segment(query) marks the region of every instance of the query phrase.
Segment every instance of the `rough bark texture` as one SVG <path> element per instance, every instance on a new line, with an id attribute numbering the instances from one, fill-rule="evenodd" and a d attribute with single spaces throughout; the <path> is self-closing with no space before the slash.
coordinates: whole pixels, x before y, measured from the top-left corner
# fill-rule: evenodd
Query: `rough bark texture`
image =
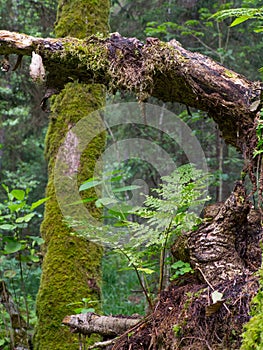
<path id="1" fill-rule="evenodd" d="M 63 324 L 70 327 L 71 332 L 84 334 L 85 335 L 89 335 L 93 333 L 97 333 L 104 336 L 111 337 L 115 337 L 121 334 L 130 329 L 141 321 L 141 318 L 131 318 L 107 316 L 100 316 L 96 314 L 92 313 L 82 314 L 77 315 L 67 316 L 63 319 Z"/>
<path id="2" fill-rule="evenodd" d="M 151 95 L 163 101 L 179 102 L 208 112 L 210 116 L 217 122 L 225 140 L 239 149 L 243 152 L 250 139 L 250 130 L 253 126 L 253 121 L 261 106 L 261 94 L 262 88 L 260 82 L 251 82 L 241 75 L 228 69 L 209 58 L 198 53 L 193 53 L 184 49 L 175 39 L 168 43 L 161 42 L 157 39 L 149 38 L 143 43 L 134 38 L 124 38 L 115 33 L 108 38 L 102 39 L 95 36 L 81 40 L 73 38 L 57 39 L 49 39 L 35 38 L 16 33 L 0 31 L 0 54 L 14 54 L 31 55 L 33 50 L 42 56 L 45 67 L 49 73 L 47 79 L 47 87 L 60 90 L 68 81 L 93 82 L 101 83 L 113 90 L 122 89 L 135 91 L 142 100 Z"/>
<path id="3" fill-rule="evenodd" d="M 247 272 L 244 264 L 238 253 L 236 243 L 239 232 L 247 221 L 247 216 L 250 208 L 244 186 L 241 182 L 238 182 L 230 196 L 221 207 L 218 213 L 214 218 L 212 222 L 203 224 L 200 227 L 197 231 L 191 232 L 188 241 L 188 246 L 190 250 L 191 263 L 205 276 L 212 285 L 244 275 Z"/>
<path id="4" fill-rule="evenodd" d="M 42 235 L 45 240 L 45 252 L 41 282 L 37 300 L 37 310 L 38 322 L 34 339 L 34 349 L 41 350 L 75 350 L 79 349 L 79 343 L 78 336 L 69 332 L 61 323 L 65 315 L 74 313 L 77 303 L 81 302 L 83 298 L 91 302 L 89 306 L 100 310 L 100 267 L 102 252 L 101 247 L 71 235 L 72 230 L 65 224 L 56 196 L 56 185 L 54 181 L 54 170 L 56 158 L 59 150 L 63 144 L 65 156 L 72 167 L 67 169 L 64 177 L 70 177 L 73 172 L 78 174 L 79 184 L 93 175 L 94 167 L 104 148 L 105 138 L 103 134 L 99 135 L 91 142 L 86 150 L 76 159 L 71 145 L 70 131 L 81 118 L 87 118 L 92 111 L 102 107 L 105 99 L 105 95 L 103 87 L 97 84 L 90 86 L 70 81 L 56 97 L 51 106 L 51 118 L 46 138 L 46 156 L 48 163 L 48 175 L 47 196 L 51 198 L 46 204 L 43 223 L 41 229 Z M 109 3 L 104 1 L 92 3 L 85 1 L 60 1 L 56 29 L 57 35 L 64 36 L 68 34 L 81 38 L 98 30 L 105 33 L 108 29 L 108 19 Z M 100 126 L 100 119 L 90 118 L 90 129 L 86 131 L 88 137 L 92 138 Z M 93 215 L 99 219 L 100 211 L 93 209 Z M 65 196 L 68 196 L 70 203 L 70 194 L 65 188 Z"/>

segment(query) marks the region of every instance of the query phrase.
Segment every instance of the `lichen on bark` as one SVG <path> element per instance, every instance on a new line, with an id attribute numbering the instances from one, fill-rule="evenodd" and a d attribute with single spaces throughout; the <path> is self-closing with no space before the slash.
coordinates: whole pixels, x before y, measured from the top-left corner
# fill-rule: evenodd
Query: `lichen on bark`
<path id="1" fill-rule="evenodd" d="M 95 135 L 100 121 L 89 114 L 105 105 L 105 95 L 103 86 L 97 84 L 91 85 L 79 84 L 75 81 L 67 84 L 62 92 L 54 98 L 51 107 L 51 113 L 50 122 L 46 138 L 46 156 L 48 163 L 48 173 L 47 196 L 51 198 L 46 204 L 43 223 L 41 229 L 42 235 L 45 240 L 43 267 L 41 282 L 37 300 L 37 306 L 38 324 L 36 328 L 34 339 L 34 349 L 41 350 L 69 350 L 79 349 L 78 337 L 62 326 L 62 321 L 65 315 L 74 313 L 76 307 L 75 302 L 81 302 L 83 298 L 92 301 L 89 306 L 95 308 L 98 313 L 100 309 L 100 265 L 102 253 L 102 248 L 91 242 L 86 241 L 72 234 L 72 229 L 66 225 L 57 200 L 54 179 L 54 166 L 59 149 L 63 143 L 67 141 L 66 134 L 84 117 L 89 119 L 89 129 L 87 135 Z M 80 38 L 98 31 L 104 33 L 108 32 L 108 17 L 109 5 L 108 1 L 59 1 L 58 18 L 56 25 L 56 34 L 60 36 L 70 35 Z M 99 133 L 81 154 L 78 172 L 78 179 L 79 183 L 92 176 L 96 164 L 104 148 L 105 140 L 105 134 Z M 100 212 L 96 209 L 92 208 L 92 212 L 95 217 L 100 217 Z"/>

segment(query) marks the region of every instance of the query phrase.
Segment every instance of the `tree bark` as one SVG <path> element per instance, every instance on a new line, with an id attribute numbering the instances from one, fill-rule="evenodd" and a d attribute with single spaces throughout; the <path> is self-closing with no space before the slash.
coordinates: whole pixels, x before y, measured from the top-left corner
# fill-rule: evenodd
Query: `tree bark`
<path id="1" fill-rule="evenodd" d="M 218 213 L 211 222 L 205 223 L 200 226 L 197 231 L 189 233 L 188 245 L 192 264 L 201 272 L 201 279 L 207 279 L 213 286 L 224 281 L 234 279 L 235 277 L 244 275 L 249 273 L 237 250 L 236 242 L 238 232 L 245 226 L 250 208 L 244 186 L 242 182 L 238 182 L 230 196 L 221 207 Z"/>
<path id="2" fill-rule="evenodd" d="M 89 335 L 95 333 L 108 337 L 115 337 L 122 334 L 140 322 L 142 318 L 135 318 L 129 317 L 129 318 L 113 316 L 100 316 L 91 312 L 86 314 L 82 314 L 67 316 L 63 319 L 63 324 L 70 327 L 71 332 L 80 333 L 85 335 Z"/>
<path id="3" fill-rule="evenodd" d="M 72 177 L 76 176 L 78 184 L 93 176 L 94 169 L 105 146 L 105 134 L 95 136 L 101 124 L 101 120 L 90 116 L 91 112 L 103 107 L 105 99 L 105 89 L 97 84 L 89 85 L 83 84 L 70 80 L 63 88 L 53 101 L 51 105 L 52 112 L 46 137 L 46 157 L 48 164 L 48 182 L 46 192 L 50 200 L 46 203 L 43 221 L 41 227 L 41 233 L 45 241 L 45 254 L 42 266 L 42 276 L 37 298 L 37 310 L 38 322 L 34 337 L 34 350 L 75 350 L 79 349 L 78 336 L 69 332 L 67 328 L 61 326 L 61 322 L 65 315 L 73 313 L 77 303 L 84 299 L 90 302 L 89 306 L 95 308 L 98 313 L 100 309 L 100 291 L 102 247 L 72 234 L 72 229 L 65 223 L 57 193 L 58 189 L 70 183 L 69 187 L 63 187 L 66 203 L 70 203 L 70 192 L 72 184 Z M 56 34 L 61 36 L 72 35 L 81 38 L 98 31 L 106 33 L 108 29 L 108 22 L 109 2 L 102 0 L 94 2 L 72 0 L 70 1 L 59 1 L 57 21 L 55 29 Z M 76 139 L 71 129 L 83 118 L 89 118 L 89 128 L 85 131 L 93 140 L 83 152 L 78 152 Z M 56 160 L 60 153 L 66 158 L 64 180 L 57 183 L 55 173 L 55 166 Z M 101 211 L 91 202 L 88 207 L 99 221 Z M 35 65 L 36 78 L 38 71 L 42 79 L 43 67 Z M 36 48 L 37 62 L 41 64 L 39 54 Z M 91 343 L 95 339 L 90 339 Z"/>
<path id="4" fill-rule="evenodd" d="M 147 38 L 145 44 L 134 38 L 123 38 L 117 33 L 112 34 L 109 38 L 101 38 L 94 36 L 81 40 L 73 38 L 48 39 L 36 38 L 22 34 L 0 31 L 0 55 L 12 54 L 23 55 L 31 55 L 34 50 L 42 57 L 44 65 L 48 73 L 46 84 L 49 89 L 61 89 L 69 81 L 76 80 L 87 83 L 93 82 L 103 84 L 113 91 L 119 89 L 134 91 L 142 101 L 150 95 L 164 101 L 179 102 L 208 112 L 218 125 L 226 142 L 231 144 L 244 153 L 246 147 L 250 142 L 252 137 L 253 122 L 262 105 L 261 101 L 262 85 L 258 82 L 251 82 L 241 75 L 227 68 L 200 53 L 193 53 L 185 49 L 175 39 L 166 44 L 154 38 Z"/>

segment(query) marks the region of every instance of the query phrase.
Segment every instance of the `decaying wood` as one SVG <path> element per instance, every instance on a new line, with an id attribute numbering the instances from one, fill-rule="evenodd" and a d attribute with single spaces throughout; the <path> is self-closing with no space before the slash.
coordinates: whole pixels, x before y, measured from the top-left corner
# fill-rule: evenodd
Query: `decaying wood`
<path id="1" fill-rule="evenodd" d="M 110 340 L 99 342 L 97 342 L 87 348 L 90 350 L 95 349 L 101 348 L 100 349 L 104 348 L 108 348 L 108 347 L 113 345 L 116 341 L 116 339 L 112 339 Z"/>
<path id="2" fill-rule="evenodd" d="M 11 338 L 12 345 L 14 349 L 21 349 L 26 350 L 30 348 L 29 340 L 28 329 L 27 325 L 20 312 L 17 306 L 13 300 L 11 295 L 8 290 L 4 281 L 2 280 L 0 283 L 0 301 L 8 313 L 10 318 L 12 331 Z"/>
<path id="3" fill-rule="evenodd" d="M 99 334 L 103 336 L 112 337 L 118 336 L 131 328 L 141 321 L 141 318 L 131 318 L 133 317 L 126 318 L 114 316 L 100 316 L 94 313 L 88 313 L 86 314 L 82 314 L 67 316 L 64 318 L 62 323 L 70 327 L 71 332 L 76 333 L 80 333 L 85 335 L 89 335 L 93 333 Z"/>
<path id="4" fill-rule="evenodd" d="M 232 279 L 236 276 L 247 273 L 244 263 L 238 253 L 236 243 L 239 232 L 246 222 L 250 208 L 244 186 L 242 182 L 238 182 L 230 196 L 220 208 L 218 213 L 215 217 L 212 222 L 202 224 L 197 231 L 191 232 L 188 242 L 192 264 L 197 268 L 201 270 L 211 283 L 219 283 L 223 281 Z"/>
<path id="5" fill-rule="evenodd" d="M 0 31 L 0 55 L 16 54 L 20 55 L 32 55 L 33 51 L 42 57 L 45 68 L 48 72 L 47 82 L 47 88 L 60 89 L 68 82 L 75 80 L 87 83 L 100 83 L 113 90 L 121 89 L 134 91 L 142 100 L 151 95 L 163 101 L 178 102 L 206 111 L 215 120 L 222 132 L 224 139 L 242 151 L 244 146 L 250 140 L 249 131 L 253 126 L 253 122 L 261 106 L 261 96 L 262 88 L 259 82 L 251 82 L 241 75 L 226 68 L 207 57 L 198 53 L 193 53 L 185 49 L 175 39 L 166 44 L 154 38 L 147 38 L 145 44 L 134 38 L 123 38 L 117 33 L 113 34 L 108 38 L 102 39 L 94 36 L 83 40 L 72 38 L 51 39 L 36 38 L 22 34 L 5 31 Z"/>

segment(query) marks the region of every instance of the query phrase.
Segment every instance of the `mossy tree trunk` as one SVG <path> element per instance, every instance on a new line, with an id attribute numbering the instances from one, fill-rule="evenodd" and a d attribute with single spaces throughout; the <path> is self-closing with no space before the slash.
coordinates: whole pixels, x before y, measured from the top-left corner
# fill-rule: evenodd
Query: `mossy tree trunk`
<path id="1" fill-rule="evenodd" d="M 134 348 L 147 349 L 199 349 L 205 347 L 211 349 L 238 349 L 241 343 L 241 335 L 243 324 L 249 320 L 249 301 L 258 288 L 257 278 L 253 273 L 259 268 L 261 261 L 261 251 L 259 242 L 262 237 L 262 211 L 255 215 L 244 186 L 245 175 L 249 173 L 254 189 L 259 191 L 259 204 L 262 205 L 263 179 L 261 147 L 258 157 L 253 155 L 258 146 L 257 127 L 263 102 L 262 98 L 263 88 L 261 83 L 249 81 L 244 77 L 226 68 L 203 55 L 185 50 L 175 39 L 168 43 L 163 43 L 153 38 L 147 38 L 145 44 L 134 38 L 125 38 L 115 33 L 107 38 L 93 36 L 82 40 L 74 38 L 47 39 L 30 37 L 23 34 L 0 31 L 0 54 L 6 54 L 31 55 L 33 50 L 39 53 L 48 72 L 47 88 L 60 90 L 73 78 L 85 82 L 104 83 L 110 91 L 123 90 L 133 90 L 141 101 L 152 95 L 164 101 L 179 102 L 208 112 L 218 125 L 224 139 L 241 151 L 244 157 L 244 166 L 242 174 L 242 181 L 238 182 L 230 196 L 217 212 L 196 231 L 190 233 L 185 241 L 188 245 L 186 251 L 198 273 L 193 279 L 185 279 L 186 285 L 173 286 L 162 294 L 153 314 L 143 327 L 133 330 L 132 335 L 120 337 L 114 348 L 122 350 Z M 248 330 L 246 336 L 248 340 L 253 337 L 252 345 L 245 349 L 254 349 L 256 345 L 261 346 L 260 319 L 256 314 L 248 328 L 255 327 L 256 337 Z M 63 93 L 52 108 L 59 119 L 63 112 L 65 120 L 70 120 L 65 110 Z M 50 134 L 48 151 L 51 167 L 57 147 Z M 218 303 L 213 303 L 211 291 L 219 291 L 225 297 Z M 46 235 L 49 252 L 57 240 L 50 235 Z M 50 202 L 48 209 L 58 225 L 58 233 L 61 228 L 61 222 L 54 216 Z M 69 126 L 55 120 L 51 122 L 62 132 L 62 125 Z M 44 319 L 52 326 L 52 317 Z M 196 298 L 189 300 L 189 290 Z M 43 226 L 52 229 L 46 220 Z M 78 287 L 83 281 L 78 277 Z M 51 193 L 55 190 L 49 183 Z M 49 285 L 54 283 L 46 277 Z M 54 302 L 46 304 L 53 307 Z M 260 305 L 256 311 L 261 312 Z M 251 220 L 254 215 L 257 221 Z M 71 253 L 68 260 L 72 261 Z M 72 104 L 74 100 L 71 94 Z"/>
<path id="2" fill-rule="evenodd" d="M 100 267 L 102 251 L 101 247 L 71 235 L 71 229 L 64 223 L 62 214 L 56 197 L 54 181 L 54 170 L 55 162 L 58 151 L 70 129 L 83 117 L 88 117 L 89 113 L 103 106 L 105 98 L 103 86 L 97 84 L 91 85 L 78 84 L 78 81 L 67 84 L 60 94 L 56 96 L 51 106 L 51 118 L 46 138 L 46 156 L 48 163 L 48 175 L 47 196 L 51 198 L 46 205 L 41 231 L 46 244 L 41 283 L 37 299 L 37 308 L 38 322 L 34 339 L 34 348 L 38 350 L 54 350 L 79 349 L 78 338 L 61 325 L 65 315 L 73 313 L 77 305 L 68 305 L 77 302 L 81 302 L 83 298 L 93 301 L 99 301 L 90 305 L 98 310 L 100 306 Z M 108 29 L 109 2 L 100 0 L 96 1 L 71 1 L 59 1 L 57 21 L 55 29 L 56 35 L 62 37 L 70 35 L 81 39 L 97 32 L 106 33 Z M 88 150 L 82 153 L 80 162 L 78 180 L 82 181 L 93 175 L 94 167 L 104 148 L 105 139 L 103 134 L 99 134 L 89 146 Z M 100 122 L 92 117 L 90 121 L 90 129 L 86 131 L 91 137 L 95 134 Z M 95 215 L 99 216 L 101 214 L 95 210 Z"/>

